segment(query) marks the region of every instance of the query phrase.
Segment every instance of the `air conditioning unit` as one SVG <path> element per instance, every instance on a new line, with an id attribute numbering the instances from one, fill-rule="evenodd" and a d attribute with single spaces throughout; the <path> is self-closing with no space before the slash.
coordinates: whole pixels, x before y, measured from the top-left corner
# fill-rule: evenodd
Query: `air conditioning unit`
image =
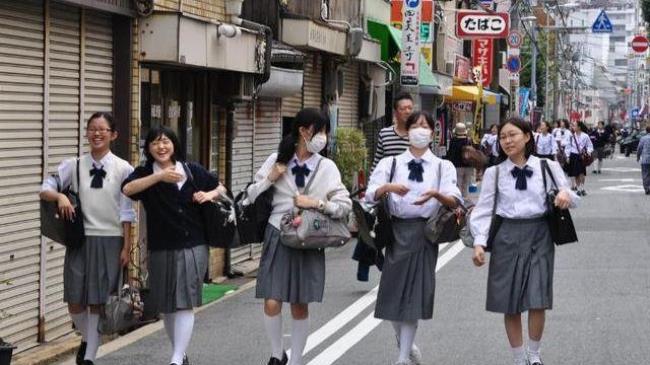
<path id="1" fill-rule="evenodd" d="M 349 31 L 347 48 L 347 52 L 348 56 L 356 57 L 361 51 L 363 40 L 363 36 L 364 32 L 362 28 L 351 28 Z"/>
<path id="2" fill-rule="evenodd" d="M 446 62 L 445 65 L 445 73 L 449 75 L 454 75 L 455 73 L 455 63 L 453 62 Z"/>

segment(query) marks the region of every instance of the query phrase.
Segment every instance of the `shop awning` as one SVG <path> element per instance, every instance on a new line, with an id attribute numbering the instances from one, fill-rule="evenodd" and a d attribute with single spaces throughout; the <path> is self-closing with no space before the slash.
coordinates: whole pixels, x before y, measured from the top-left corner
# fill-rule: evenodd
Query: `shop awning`
<path id="1" fill-rule="evenodd" d="M 401 51 L 402 34 L 401 30 L 395 28 L 384 23 L 371 20 L 368 20 L 368 34 L 381 42 L 381 57 L 383 61 L 392 62 L 394 56 Z M 420 53 L 419 66 L 419 74 L 420 92 L 427 94 L 441 94 L 442 91 L 437 80 L 430 67 L 426 62 L 424 56 Z"/>
<path id="2" fill-rule="evenodd" d="M 478 97 L 478 87 L 474 86 L 453 86 L 452 91 L 452 95 L 445 97 L 445 101 L 470 101 L 475 102 Z M 483 103 L 492 104 L 497 104 L 497 98 L 495 93 L 484 90 L 483 95 Z"/>

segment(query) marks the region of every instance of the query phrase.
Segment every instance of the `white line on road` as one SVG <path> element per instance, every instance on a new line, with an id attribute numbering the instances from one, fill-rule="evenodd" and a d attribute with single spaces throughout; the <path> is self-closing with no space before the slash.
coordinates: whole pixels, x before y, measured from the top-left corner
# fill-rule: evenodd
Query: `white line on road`
<path id="1" fill-rule="evenodd" d="M 374 318 L 374 312 L 373 312 L 334 343 L 328 347 L 311 361 L 306 365 L 331 365 L 342 356 L 357 343 L 366 336 L 380 324 L 382 320 Z M 460 240 L 451 243 L 451 247 L 437 260 L 436 273 L 462 251 L 464 247 Z M 373 301 L 376 300 L 376 292 Z M 441 249 L 443 248 L 441 244 Z"/>
<path id="2" fill-rule="evenodd" d="M 614 179 L 598 179 L 599 182 L 629 182 L 640 181 L 640 179 L 628 178 Z"/>

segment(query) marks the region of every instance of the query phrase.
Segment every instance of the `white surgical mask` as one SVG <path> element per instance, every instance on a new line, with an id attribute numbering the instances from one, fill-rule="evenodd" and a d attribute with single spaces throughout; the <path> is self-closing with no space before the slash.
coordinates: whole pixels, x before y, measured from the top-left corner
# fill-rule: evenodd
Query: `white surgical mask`
<path id="1" fill-rule="evenodd" d="M 325 147 L 327 143 L 327 137 L 325 133 L 319 133 L 314 136 L 309 141 L 305 140 L 307 150 L 312 153 L 320 153 Z"/>
<path id="2" fill-rule="evenodd" d="M 423 148 L 427 147 L 431 143 L 432 137 L 432 133 L 430 129 L 420 127 L 416 127 L 418 128 L 413 128 L 409 130 L 409 142 L 413 147 L 418 148 Z"/>

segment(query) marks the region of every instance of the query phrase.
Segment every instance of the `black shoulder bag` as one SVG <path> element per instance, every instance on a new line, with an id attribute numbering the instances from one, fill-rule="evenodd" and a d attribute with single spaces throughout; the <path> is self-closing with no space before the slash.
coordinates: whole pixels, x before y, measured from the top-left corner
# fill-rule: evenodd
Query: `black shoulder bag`
<path id="1" fill-rule="evenodd" d="M 273 207 L 273 193 L 274 187 L 272 186 L 256 197 L 255 201 L 251 201 L 248 194 L 248 187 L 254 183 L 249 183 L 235 198 L 235 203 L 237 222 L 238 241 L 239 245 L 258 243 L 263 242 L 265 232 Z"/>
<path id="2" fill-rule="evenodd" d="M 392 217 L 389 204 L 390 198 L 390 193 L 386 193 L 380 199 L 376 207 L 376 223 L 374 228 L 375 234 L 375 245 L 377 249 L 381 250 L 382 248 L 390 246 L 395 240 L 392 224 Z M 394 157 L 392 162 L 390 175 L 388 183 L 392 183 L 394 177 L 396 166 L 396 158 Z"/>
<path id="3" fill-rule="evenodd" d="M 559 190 L 549 166 L 547 160 L 541 160 L 542 173 L 544 186 L 546 197 L 547 212 L 546 216 L 548 220 L 549 227 L 553 242 L 557 245 L 561 245 L 578 241 L 577 235 L 570 213 L 569 209 L 561 209 L 555 206 L 554 202 Z M 553 185 L 553 188 L 549 190 L 547 187 L 547 172 L 550 177 Z"/>
<path id="4" fill-rule="evenodd" d="M 206 242 L 210 247 L 225 248 L 231 248 L 234 238 L 236 227 L 234 208 L 234 204 L 231 193 L 229 191 L 225 194 L 220 194 L 216 201 L 210 201 L 199 205 L 203 222 Z M 192 173 L 188 165 L 183 162 L 183 166 L 187 174 L 188 179 L 195 191 L 201 191 L 197 186 Z"/>
<path id="5" fill-rule="evenodd" d="M 453 209 L 441 204 L 441 205 L 436 214 L 427 220 L 425 231 L 425 235 L 430 243 L 437 245 L 447 242 L 452 242 L 460 238 L 460 231 L 465 223 L 465 216 L 462 209 Z M 438 191 L 440 191 L 442 180 L 442 162 L 440 160 L 438 172 Z"/>
<path id="6" fill-rule="evenodd" d="M 63 191 L 61 187 L 60 176 L 54 175 L 57 185 L 57 192 L 62 193 L 66 195 L 74 208 L 75 213 L 72 220 L 67 220 L 60 216 L 58 209 L 58 201 L 51 202 L 43 200 L 40 201 L 40 209 L 41 231 L 42 235 L 64 245 L 68 248 L 72 249 L 76 249 L 82 246 L 85 236 L 83 213 L 78 191 L 80 183 L 79 170 L 79 158 L 76 159 L 76 173 L 77 191 L 75 192 L 72 185 Z"/>

